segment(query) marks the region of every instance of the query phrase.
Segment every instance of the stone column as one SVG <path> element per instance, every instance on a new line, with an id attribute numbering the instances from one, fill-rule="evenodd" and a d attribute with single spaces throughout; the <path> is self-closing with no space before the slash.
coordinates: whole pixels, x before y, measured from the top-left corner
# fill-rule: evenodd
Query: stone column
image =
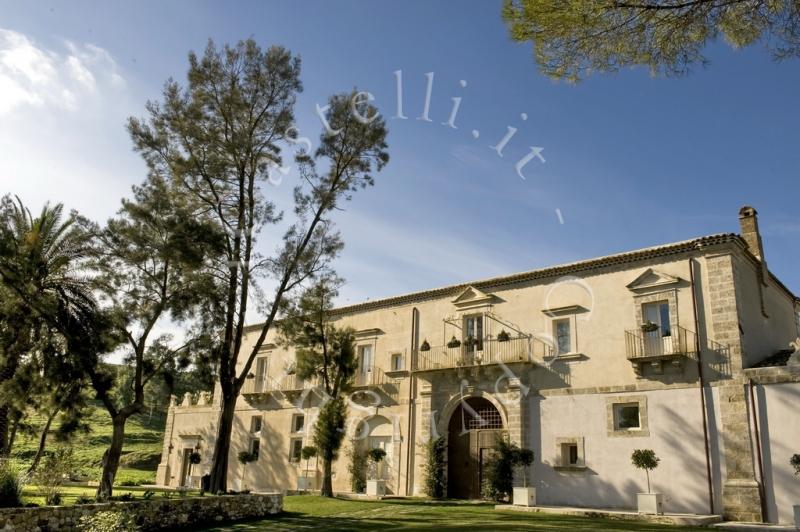
<path id="1" fill-rule="evenodd" d="M 759 484 L 756 479 L 753 461 L 754 452 L 750 429 L 743 374 L 743 357 L 735 281 L 735 264 L 731 254 L 707 257 L 707 267 L 710 322 L 713 340 L 729 346 L 732 380 L 719 388 L 721 423 L 720 431 L 723 444 L 723 456 L 726 466 L 726 477 L 723 484 L 723 517 L 729 520 L 760 522 L 762 518 Z"/>
<path id="2" fill-rule="evenodd" d="M 172 429 L 174 422 L 174 411 L 176 407 L 176 400 L 175 396 L 171 396 L 165 424 L 165 434 L 162 449 L 161 461 L 157 467 L 156 482 L 157 485 L 165 486 L 169 485 L 170 479 L 170 470 L 169 463 L 173 447 L 172 442 Z"/>
<path id="3" fill-rule="evenodd" d="M 719 389 L 723 447 L 726 470 L 726 477 L 723 487 L 723 517 L 728 520 L 752 522 L 762 522 L 762 517 L 759 484 L 756 480 L 753 461 L 753 444 L 749 425 L 748 408 L 744 382 L 738 379 L 732 383 Z"/>

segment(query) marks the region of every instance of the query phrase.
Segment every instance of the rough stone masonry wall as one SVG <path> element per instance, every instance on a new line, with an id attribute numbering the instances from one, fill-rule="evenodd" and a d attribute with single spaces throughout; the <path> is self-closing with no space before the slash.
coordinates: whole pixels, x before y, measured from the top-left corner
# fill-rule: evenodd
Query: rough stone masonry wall
<path id="1" fill-rule="evenodd" d="M 81 517 L 108 511 L 125 512 L 133 516 L 140 530 L 148 531 L 184 528 L 191 529 L 193 525 L 204 523 L 219 523 L 251 518 L 263 517 L 281 512 L 283 508 L 283 496 L 279 494 L 252 494 L 246 495 L 212 496 L 199 497 L 161 498 L 129 502 L 115 502 L 68 506 L 0 509 L 0 530 L 27 532 L 32 531 L 74 531 L 81 530 L 79 524 Z"/>
<path id="2" fill-rule="evenodd" d="M 749 427 L 749 416 L 745 393 L 741 336 L 735 284 L 735 264 L 732 256 L 727 254 L 708 258 L 707 265 L 709 303 L 714 340 L 730 346 L 732 380 L 720 389 L 719 395 L 720 399 L 721 431 L 726 472 L 726 478 L 723 485 L 723 518 L 730 520 L 757 522 L 762 521 L 759 486 L 756 480 L 753 462 L 753 444 Z"/>

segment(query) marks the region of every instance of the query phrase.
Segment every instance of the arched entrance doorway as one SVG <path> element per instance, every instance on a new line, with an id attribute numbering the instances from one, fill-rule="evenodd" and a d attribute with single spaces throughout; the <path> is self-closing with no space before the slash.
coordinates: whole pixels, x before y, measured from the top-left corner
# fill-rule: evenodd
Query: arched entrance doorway
<path id="1" fill-rule="evenodd" d="M 504 432 L 504 426 L 501 414 L 489 400 L 481 397 L 471 397 L 462 401 L 451 415 L 448 426 L 448 498 L 476 499 L 480 497 L 484 466 L 491 457 L 496 438 Z"/>
<path id="2" fill-rule="evenodd" d="M 370 464 L 365 480 L 385 480 L 387 493 L 395 493 L 395 480 L 394 475 L 395 465 L 395 441 L 394 426 L 392 421 L 383 416 L 376 415 L 360 421 L 357 432 L 359 451 L 364 453 L 374 448 L 379 448 L 385 451 L 386 455 L 380 464 Z"/>

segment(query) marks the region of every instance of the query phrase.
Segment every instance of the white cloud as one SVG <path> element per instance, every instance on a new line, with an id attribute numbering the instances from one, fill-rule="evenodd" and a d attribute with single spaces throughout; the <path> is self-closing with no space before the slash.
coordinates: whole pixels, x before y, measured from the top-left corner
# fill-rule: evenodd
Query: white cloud
<path id="1" fill-rule="evenodd" d="M 0 116 L 25 107 L 45 107 L 70 110 L 76 110 L 83 99 L 94 96 L 101 87 L 115 89 L 124 87 L 125 83 L 113 58 L 106 50 L 91 44 L 80 44 L 64 41 L 64 50 L 57 51 L 44 48 L 22 33 L 0 28 Z"/>

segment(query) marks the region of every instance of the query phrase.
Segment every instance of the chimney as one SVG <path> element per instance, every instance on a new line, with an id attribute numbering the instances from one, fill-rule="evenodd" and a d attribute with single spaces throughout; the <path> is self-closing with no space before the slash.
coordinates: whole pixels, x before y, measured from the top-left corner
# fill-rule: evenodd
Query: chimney
<path id="1" fill-rule="evenodd" d="M 762 240 L 760 234 L 758 226 L 757 212 L 752 206 L 743 206 L 739 212 L 739 219 L 741 230 L 741 236 L 747 244 L 749 251 L 764 264 L 765 263 Z"/>

